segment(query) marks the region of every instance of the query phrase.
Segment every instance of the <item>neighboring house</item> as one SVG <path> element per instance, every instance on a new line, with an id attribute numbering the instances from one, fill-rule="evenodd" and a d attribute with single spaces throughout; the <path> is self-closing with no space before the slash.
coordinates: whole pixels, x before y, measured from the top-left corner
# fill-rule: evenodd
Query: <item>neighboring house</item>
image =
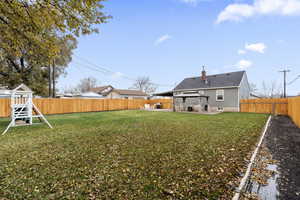
<path id="1" fill-rule="evenodd" d="M 148 98 L 148 95 L 144 92 L 139 90 L 123 89 L 117 89 L 115 88 L 110 85 L 106 86 L 104 86 L 93 88 L 89 91 L 102 95 L 104 98 L 111 99 L 144 99 Z"/>
<path id="2" fill-rule="evenodd" d="M 227 73 L 212 75 L 207 76 L 204 68 L 200 77 L 193 77 L 184 79 L 179 85 L 177 85 L 173 92 L 174 104 L 174 111 L 195 111 L 202 112 L 209 111 L 207 112 L 224 111 L 239 111 L 239 103 L 241 99 L 250 99 L 250 86 L 247 77 L 246 72 L 242 71 Z"/>
<path id="3" fill-rule="evenodd" d="M 106 98 L 111 99 L 147 99 L 148 97 L 148 96 L 145 92 L 138 90 L 116 89 L 114 89 L 106 95 Z"/>
<path id="4" fill-rule="evenodd" d="M 93 88 L 89 91 L 94 92 L 101 95 L 105 96 L 111 92 L 111 91 L 115 88 L 110 85 L 106 85 L 108 86 L 102 86 L 94 88 Z"/>
<path id="5" fill-rule="evenodd" d="M 263 98 L 259 95 L 254 93 L 250 93 L 250 99 L 260 99 Z"/>
<path id="6" fill-rule="evenodd" d="M 82 93 L 78 96 L 76 97 L 81 98 L 96 99 L 101 99 L 105 98 L 104 96 L 94 92 L 86 92 Z"/>

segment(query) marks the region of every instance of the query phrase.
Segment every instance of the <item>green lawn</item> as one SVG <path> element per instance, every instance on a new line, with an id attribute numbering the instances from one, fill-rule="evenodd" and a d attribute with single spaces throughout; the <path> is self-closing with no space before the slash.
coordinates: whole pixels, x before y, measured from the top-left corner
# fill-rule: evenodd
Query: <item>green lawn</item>
<path id="1" fill-rule="evenodd" d="M 135 199 L 139 200 L 150 199 L 230 199 L 235 187 L 239 184 L 238 179 L 246 164 L 245 159 L 253 149 L 256 142 L 267 119 L 266 115 L 257 114 L 225 113 L 217 115 L 202 115 L 183 113 L 149 112 L 144 111 L 119 111 L 115 112 L 89 113 L 48 116 L 49 121 L 56 128 L 50 129 L 44 125 L 13 128 L 4 136 L 0 137 L 0 199 L 127 199 Z M 8 119 L 0 119 L 0 130 L 3 130 L 8 123 Z"/>

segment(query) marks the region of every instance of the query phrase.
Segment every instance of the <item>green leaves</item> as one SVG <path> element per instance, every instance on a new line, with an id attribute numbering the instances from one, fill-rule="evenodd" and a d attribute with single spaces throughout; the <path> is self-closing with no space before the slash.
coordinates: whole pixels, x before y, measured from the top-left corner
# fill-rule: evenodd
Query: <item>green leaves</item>
<path id="1" fill-rule="evenodd" d="M 21 82 L 31 86 L 30 83 L 34 82 L 34 91 L 40 94 L 44 94 L 46 89 L 47 71 L 44 69 L 54 62 L 57 66 L 63 66 L 57 69 L 58 75 L 63 73 L 64 68 L 71 60 L 71 56 L 72 50 L 76 48 L 76 41 L 77 37 L 98 32 L 98 28 L 96 25 L 104 23 L 110 18 L 102 12 L 103 6 L 102 4 L 103 0 L 90 0 L 86 1 L 78 0 L 37 0 L 33 1 L 23 0 L 16 0 L 6 1 L 2 0 L 0 4 L 0 84 L 4 84 L 13 87 Z M 42 92 L 37 86 L 37 89 L 35 85 L 43 86 Z"/>

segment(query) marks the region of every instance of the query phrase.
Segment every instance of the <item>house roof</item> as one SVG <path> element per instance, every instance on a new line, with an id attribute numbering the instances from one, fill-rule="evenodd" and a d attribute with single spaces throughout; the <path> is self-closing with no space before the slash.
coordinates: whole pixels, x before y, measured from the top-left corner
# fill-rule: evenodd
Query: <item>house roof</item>
<path id="1" fill-rule="evenodd" d="M 110 87 L 113 88 L 111 85 L 106 85 L 108 86 L 104 86 L 96 87 L 89 90 L 92 92 L 94 92 L 100 94 L 105 95 L 111 91 L 105 92 L 103 91 Z"/>
<path id="2" fill-rule="evenodd" d="M 211 75 L 207 76 L 207 81 L 202 80 L 201 77 L 195 77 L 185 78 L 180 84 L 176 86 L 174 90 L 198 89 L 202 88 L 203 89 L 215 88 L 230 87 L 238 87 L 240 84 L 243 77 L 245 73 L 245 71 L 236 71 L 238 72 L 234 72 L 219 74 Z"/>
<path id="3" fill-rule="evenodd" d="M 119 89 L 115 89 L 112 91 L 116 92 L 121 95 L 125 95 L 138 96 L 148 96 L 145 92 L 138 90 L 133 90 Z"/>
<path id="4" fill-rule="evenodd" d="M 86 92 L 81 94 L 78 96 L 85 97 L 92 97 L 99 98 L 103 98 L 103 96 L 97 93 L 93 92 Z"/>
<path id="5" fill-rule="evenodd" d="M 254 93 L 250 93 L 250 96 L 257 98 L 262 98 L 261 95 Z"/>

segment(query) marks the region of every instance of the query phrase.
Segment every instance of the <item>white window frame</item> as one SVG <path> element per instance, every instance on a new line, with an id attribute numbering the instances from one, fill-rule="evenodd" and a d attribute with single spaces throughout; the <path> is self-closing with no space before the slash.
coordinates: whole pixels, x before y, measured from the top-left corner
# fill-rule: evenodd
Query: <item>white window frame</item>
<path id="1" fill-rule="evenodd" d="M 223 89 L 221 90 L 216 90 L 216 101 L 224 101 L 225 97 L 224 99 L 224 93 L 225 93 Z M 222 99 L 218 99 L 219 94 L 220 96 L 221 94 L 223 98 Z"/>

